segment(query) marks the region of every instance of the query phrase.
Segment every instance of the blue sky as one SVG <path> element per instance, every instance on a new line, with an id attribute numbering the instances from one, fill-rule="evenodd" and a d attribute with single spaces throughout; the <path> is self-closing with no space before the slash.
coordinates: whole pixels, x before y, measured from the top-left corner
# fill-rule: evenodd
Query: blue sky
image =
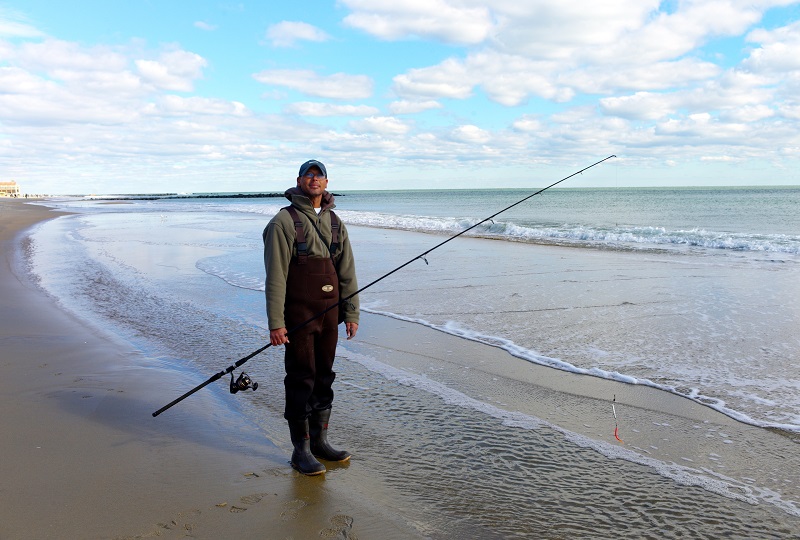
<path id="1" fill-rule="evenodd" d="M 27 193 L 128 193 L 214 191 L 279 191 L 293 184 L 299 164 L 312 157 L 327 164 L 331 190 L 425 188 L 542 187 L 612 153 L 620 157 L 573 179 L 569 187 L 664 185 L 800 185 L 800 0 L 618 0 L 605 2 L 538 0 L 350 0 L 294 2 L 179 1 L 0 1 L 0 180 L 16 180 Z"/>

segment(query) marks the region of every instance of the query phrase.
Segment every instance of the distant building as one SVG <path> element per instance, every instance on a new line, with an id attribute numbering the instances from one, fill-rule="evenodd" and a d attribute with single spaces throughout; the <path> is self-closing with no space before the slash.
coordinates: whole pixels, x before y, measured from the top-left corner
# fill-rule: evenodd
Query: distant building
<path id="1" fill-rule="evenodd" d="M 20 192 L 18 184 L 14 181 L 0 181 L 0 197 L 20 197 Z"/>

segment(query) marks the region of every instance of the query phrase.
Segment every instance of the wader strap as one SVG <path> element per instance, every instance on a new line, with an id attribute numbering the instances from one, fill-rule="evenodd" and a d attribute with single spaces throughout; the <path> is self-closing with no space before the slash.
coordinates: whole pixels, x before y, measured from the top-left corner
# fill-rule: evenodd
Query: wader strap
<path id="1" fill-rule="evenodd" d="M 339 247 L 339 235 L 340 223 L 335 213 L 331 210 L 329 211 L 331 219 L 332 236 L 331 241 L 330 249 L 329 250 L 332 259 Z"/>
<path id="2" fill-rule="evenodd" d="M 293 220 L 295 228 L 298 254 L 298 264 L 305 264 L 308 257 L 308 252 L 304 229 L 302 221 L 300 219 L 298 214 L 294 208 L 290 206 L 284 208 L 286 208 Z"/>
<path id="3" fill-rule="evenodd" d="M 284 207 L 289 213 L 294 223 L 297 241 L 298 259 L 298 264 L 304 264 L 308 256 L 307 244 L 303 224 L 295 208 L 291 206 Z M 332 261 L 336 252 L 339 248 L 339 243 L 340 221 L 334 212 L 329 210 L 331 222 L 332 235 L 329 250 Z"/>

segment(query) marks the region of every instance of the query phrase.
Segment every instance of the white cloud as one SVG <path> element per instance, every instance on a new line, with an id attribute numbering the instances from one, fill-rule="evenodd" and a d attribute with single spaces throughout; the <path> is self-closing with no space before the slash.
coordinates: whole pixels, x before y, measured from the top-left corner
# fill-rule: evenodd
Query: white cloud
<path id="1" fill-rule="evenodd" d="M 433 100 L 422 100 L 418 101 L 400 100 L 389 103 L 389 111 L 396 115 L 413 114 L 430 110 L 443 108 L 443 105 L 437 101 Z"/>
<path id="2" fill-rule="evenodd" d="M 120 100 L 139 95 L 146 91 L 140 77 L 127 70 L 117 71 L 98 71 L 94 72 L 68 71 L 61 71 L 55 70 L 52 75 L 57 80 L 62 81 L 77 92 L 104 96 L 104 99 L 113 99 Z"/>
<path id="3" fill-rule="evenodd" d="M 498 103 L 509 106 L 515 106 L 524 102 L 532 95 L 556 101 L 567 101 L 573 97 L 574 93 L 570 87 L 557 84 L 556 77 L 558 66 L 557 62 L 532 60 L 516 55 L 512 56 L 494 53 L 483 53 L 470 56 L 464 65 L 472 80 L 477 81 L 489 98 Z"/>
<path id="4" fill-rule="evenodd" d="M 719 74 L 721 69 L 712 63 L 689 59 L 638 66 L 623 66 L 612 69 L 603 65 L 571 68 L 557 61 L 535 60 L 518 55 L 511 55 L 489 51 L 469 55 L 464 61 L 450 58 L 435 66 L 410 70 L 406 73 L 395 77 L 393 89 L 398 95 L 409 98 L 437 98 L 466 99 L 472 97 L 474 88 L 479 87 L 495 102 L 508 106 L 518 106 L 533 96 L 558 102 L 570 101 L 578 91 L 592 93 L 609 93 L 622 89 L 660 90 L 706 80 Z"/>
<path id="5" fill-rule="evenodd" d="M 111 125 L 129 120 L 137 115 L 135 108 L 131 107 L 130 96 L 120 92 L 102 92 L 103 87 L 112 90 L 129 82 L 125 79 L 124 72 L 115 77 L 105 72 L 91 72 L 82 77 L 73 71 L 64 72 L 69 76 L 76 76 L 63 85 L 60 80 L 44 77 L 19 67 L 0 67 L 0 124 L 4 120 L 21 124 L 54 125 L 65 123 L 84 122 Z M 140 86 L 135 80 L 132 84 Z"/>
<path id="6" fill-rule="evenodd" d="M 741 158 L 737 158 L 727 155 L 718 155 L 714 156 L 701 156 L 700 159 L 701 161 L 718 162 L 726 162 L 741 161 Z"/>
<path id="7" fill-rule="evenodd" d="M 5 61 L 11 58 L 14 53 L 11 44 L 1 39 L 0 40 L 0 61 Z"/>
<path id="8" fill-rule="evenodd" d="M 20 46 L 15 55 L 15 61 L 31 69 L 41 70 L 51 73 L 56 70 L 61 72 L 68 71 L 86 72 L 91 71 L 119 71 L 125 69 L 128 64 L 128 60 L 124 54 L 115 51 L 108 47 L 98 46 L 87 48 L 83 47 L 77 43 L 54 39 L 47 39 L 41 42 L 26 42 Z"/>
<path id="9" fill-rule="evenodd" d="M 764 119 L 769 118 L 775 115 L 775 110 L 768 106 L 761 104 L 752 105 L 724 110 L 720 115 L 720 119 L 728 122 L 747 123 L 754 123 Z"/>
<path id="10" fill-rule="evenodd" d="M 54 40 L 47 40 L 37 43 L 26 43 L 10 48 L 10 58 L 17 66 L 0 66 L 0 124 L 3 135 L 15 141 L 17 152 L 22 152 L 31 163 L 37 151 L 51 161 L 68 152 L 73 161 L 111 153 L 134 154 L 145 148 L 154 155 L 165 152 L 155 141 L 168 142 L 178 154 L 190 148 L 175 140 L 203 135 L 211 138 L 224 131 L 220 126 L 229 119 L 240 119 L 252 115 L 242 103 L 193 96 L 187 98 L 171 95 L 160 96 L 160 86 L 147 83 L 128 69 L 134 62 L 131 50 L 125 57 L 122 49 L 115 51 L 100 47 L 83 47 L 77 44 Z M 157 56 L 169 83 L 178 88 L 188 87 L 174 82 L 196 77 L 204 61 L 194 54 L 172 49 Z M 187 134 L 177 118 L 215 118 L 213 127 L 204 127 Z M 69 124 L 69 143 L 60 140 L 58 134 L 64 134 L 64 124 Z"/>
<path id="11" fill-rule="evenodd" d="M 398 136 L 405 135 L 411 129 L 409 125 L 393 117 L 377 117 L 373 116 L 359 120 L 351 121 L 349 124 L 350 128 L 359 133 L 373 133 L 388 136 Z"/>
<path id="12" fill-rule="evenodd" d="M 0 67 L 0 94 L 31 94 L 39 91 L 48 83 L 44 80 L 35 76 L 29 72 L 20 68 L 14 67 Z"/>
<path id="13" fill-rule="evenodd" d="M 557 63 L 533 61 L 520 56 L 512 56 L 494 53 L 482 53 L 469 56 L 464 62 L 450 58 L 435 66 L 409 70 L 406 74 L 395 76 L 393 88 L 394 92 L 403 97 L 420 99 L 435 98 L 465 99 L 472 97 L 474 87 L 480 86 L 492 100 L 507 106 L 519 105 L 533 95 L 556 101 L 567 101 L 574 95 L 570 87 L 553 84 L 553 78 L 557 69 Z"/>
<path id="14" fill-rule="evenodd" d="M 7 47 L 5 56 L 10 63 L 25 67 L 25 74 L 41 73 L 51 80 L 70 87 L 75 91 L 103 95 L 106 100 L 111 93 L 118 99 L 143 92 L 143 86 L 141 78 L 130 71 L 130 62 L 124 53 L 100 46 L 86 48 L 74 43 L 51 39 L 40 42 L 28 42 L 16 47 Z"/>
<path id="15" fill-rule="evenodd" d="M 365 75 L 350 75 L 343 73 L 338 73 L 328 76 L 320 75 L 310 70 L 298 70 L 276 69 L 274 70 L 265 70 L 254 75 L 255 80 L 265 84 L 289 88 L 308 95 L 319 97 L 337 99 L 363 99 L 371 96 L 373 88 L 372 79 Z"/>
<path id="16" fill-rule="evenodd" d="M 752 3 L 723 0 L 688 1 L 680 3 L 672 13 L 661 12 L 661 0 L 619 0 L 601 3 L 579 0 L 568 2 L 520 2 L 516 0 L 496 0 L 485 2 L 466 0 L 418 0 L 403 2 L 384 0 L 342 0 L 342 4 L 352 11 L 343 22 L 387 41 L 414 37 L 470 45 L 483 44 L 504 54 L 521 55 L 531 59 L 571 61 L 582 58 L 596 58 L 612 63 L 647 63 L 677 58 L 691 50 L 710 36 L 721 35 L 737 35 L 759 19 L 764 9 L 779 2 L 762 2 L 759 7 Z"/>
<path id="17" fill-rule="evenodd" d="M 518 54 L 531 58 L 549 60 L 572 61 L 581 54 L 591 53 L 614 45 L 621 37 L 642 27 L 659 5 L 659 0 L 619 0 L 612 2 L 592 2 L 585 0 L 575 0 L 568 2 L 539 2 L 533 3 L 510 1 L 493 2 L 495 16 L 501 20 L 492 43 L 497 50 L 509 54 Z"/>
<path id="18" fill-rule="evenodd" d="M 397 138 L 388 139 L 375 132 L 356 133 L 348 132 L 332 132 L 324 133 L 324 138 L 320 140 L 325 149 L 347 157 L 348 161 L 354 163 L 360 162 L 372 166 L 377 162 L 382 162 L 387 160 L 386 156 L 398 153 L 403 153 L 405 149 L 402 142 Z"/>
<path id="19" fill-rule="evenodd" d="M 794 104 L 782 104 L 778 107 L 780 115 L 787 119 L 800 120 L 800 103 L 796 103 Z"/>
<path id="20" fill-rule="evenodd" d="M 593 106 L 580 106 L 550 116 L 544 130 L 535 134 L 536 147 L 541 149 L 543 155 L 552 159 L 558 159 L 558 153 L 572 154 L 585 153 L 593 155 L 607 154 L 623 154 L 625 149 L 632 153 L 634 148 L 643 144 L 643 134 L 632 130 L 630 124 L 625 119 L 604 117 L 596 114 Z"/>
<path id="21" fill-rule="evenodd" d="M 761 11 L 749 5 L 735 5 L 729 0 L 704 0 L 681 3 L 673 13 L 658 12 L 654 17 L 631 32 L 623 33 L 608 47 L 593 51 L 588 56 L 612 62 L 615 58 L 627 62 L 640 64 L 675 59 L 689 52 L 713 36 L 729 36 L 738 35 L 760 19 Z"/>
<path id="22" fill-rule="evenodd" d="M 676 101 L 672 95 L 656 94 L 646 92 L 637 92 L 633 95 L 603 98 L 599 103 L 604 114 L 639 120 L 658 120 L 676 111 Z"/>
<path id="23" fill-rule="evenodd" d="M 0 6 L 0 37 L 17 38 L 32 38 L 41 37 L 45 34 L 35 27 L 27 22 L 26 18 L 20 13 Z"/>
<path id="24" fill-rule="evenodd" d="M 217 25 L 215 25 L 202 21 L 195 21 L 193 25 L 195 27 L 202 30 L 207 31 L 213 31 L 217 29 Z"/>
<path id="25" fill-rule="evenodd" d="M 363 105 L 338 105 L 329 103 L 313 102 L 296 102 L 285 107 L 284 111 L 289 114 L 296 114 L 302 116 L 323 117 L 360 116 L 373 116 L 378 114 L 379 110 L 374 107 Z"/>
<path id="26" fill-rule="evenodd" d="M 464 99 L 471 96 L 474 83 L 464 64 L 454 59 L 449 59 L 436 66 L 411 70 L 406 74 L 394 77 L 394 89 L 397 94 L 404 97 L 441 98 L 449 98 Z"/>
<path id="27" fill-rule="evenodd" d="M 0 92 L 0 120 L 24 126 L 60 125 L 66 123 L 89 123 L 101 125 L 114 125 L 130 121 L 137 116 L 136 111 L 124 104 L 115 103 L 111 100 L 85 94 L 77 94 L 50 81 L 28 75 L 24 77 L 18 77 L 11 84 L 15 86 L 15 92 Z M 7 78 L 0 77 L 0 86 L 9 86 Z"/>
<path id="28" fill-rule="evenodd" d="M 690 114 L 703 111 L 718 111 L 723 119 L 734 121 L 758 121 L 774 115 L 774 110 L 768 105 L 775 99 L 775 90 L 770 79 L 738 69 L 730 69 L 719 76 L 695 88 L 669 89 L 659 93 L 649 92 L 637 92 L 631 95 L 623 95 L 599 99 L 600 110 L 605 114 L 633 120 L 654 120 L 684 113 Z"/>
<path id="29" fill-rule="evenodd" d="M 494 24 L 489 8 L 474 2 L 453 0 L 407 0 L 400 2 L 389 0 L 340 0 L 353 12 L 344 18 L 344 23 L 385 40 L 393 40 L 417 37 L 461 44 L 476 44 L 482 42 L 489 36 Z"/>
<path id="30" fill-rule="evenodd" d="M 674 61 L 655 62 L 647 65 L 617 66 L 611 67 L 601 64 L 588 66 L 562 73 L 559 77 L 558 81 L 582 93 L 607 94 L 625 90 L 653 91 L 679 88 L 709 80 L 719 75 L 722 71 L 720 67 L 712 63 L 690 58 L 684 58 Z"/>
<path id="31" fill-rule="evenodd" d="M 192 91 L 194 81 L 202 76 L 202 69 L 207 65 L 207 61 L 197 54 L 180 50 L 176 50 L 161 54 L 158 60 L 136 60 L 135 64 L 141 77 L 146 81 L 158 88 L 174 91 Z"/>
<path id="32" fill-rule="evenodd" d="M 490 19 L 496 21 L 490 37 L 483 41 L 481 49 L 469 50 L 464 58 L 450 57 L 436 65 L 411 69 L 395 77 L 393 90 L 399 96 L 410 99 L 438 98 L 469 99 L 478 87 L 494 102 L 515 107 L 534 97 L 560 102 L 569 101 L 578 93 L 612 94 L 620 90 L 655 91 L 688 86 L 717 77 L 723 71 L 713 63 L 685 55 L 715 36 L 739 35 L 759 19 L 769 5 L 785 3 L 789 0 L 756 3 L 721 0 L 688 1 L 676 5 L 673 13 L 661 12 L 659 0 L 621 0 L 599 4 L 587 1 L 523 3 L 507 0 L 497 0 L 483 4 L 490 12 Z M 398 7 L 386 2 L 373 9 L 373 14 L 400 22 L 407 13 L 435 17 L 421 1 Z M 776 45 L 770 58 L 779 56 L 783 62 L 800 62 L 800 53 L 784 44 L 780 50 Z M 346 5 L 361 15 L 367 12 L 371 3 L 353 2 Z M 461 0 L 448 0 L 447 5 L 453 9 L 467 5 Z M 789 29 L 784 34 L 797 36 L 800 32 Z"/>
<path id="33" fill-rule="evenodd" d="M 283 21 L 269 27 L 266 33 L 266 37 L 271 42 L 274 47 L 289 47 L 294 46 L 297 41 L 301 41 L 324 42 L 329 40 L 330 36 L 322 30 L 314 26 L 304 22 L 288 21 Z"/>
<path id="34" fill-rule="evenodd" d="M 533 115 L 524 115 L 512 123 L 512 128 L 521 132 L 534 133 L 542 131 L 544 128 L 543 124 L 537 116 Z"/>
<path id="35" fill-rule="evenodd" d="M 774 82 L 768 78 L 736 68 L 725 72 L 719 77 L 706 83 L 701 87 L 686 93 L 696 102 L 707 108 L 720 108 L 737 107 L 767 102 L 773 99 L 776 92 Z"/>
<path id="36" fill-rule="evenodd" d="M 744 68 L 754 72 L 770 74 L 774 73 L 779 74 L 789 71 L 795 71 L 800 70 L 800 20 L 790 25 L 770 31 L 761 29 L 751 32 L 747 37 L 747 41 L 761 44 L 761 46 L 752 51 L 749 57 L 742 64 Z"/>
<path id="37" fill-rule="evenodd" d="M 489 132 L 474 125 L 462 125 L 452 130 L 450 135 L 451 139 L 459 142 L 475 144 L 483 144 L 487 143 L 491 140 L 491 136 Z"/>
<path id="38" fill-rule="evenodd" d="M 670 13 L 664 10 L 664 3 L 659 0 L 619 0 L 599 3 L 586 0 L 576 0 L 569 2 L 538 2 L 533 5 L 517 1 L 515 11 L 513 2 L 492 2 L 494 16 L 503 21 L 497 28 L 493 46 L 507 53 L 524 55 L 530 58 L 555 59 L 568 62 L 598 62 L 608 65 L 641 65 L 679 58 L 715 36 L 730 36 L 739 35 L 760 19 L 761 15 L 770 5 L 785 4 L 791 0 L 780 0 L 773 2 L 751 2 L 731 0 L 692 0 L 676 3 Z"/>
<path id="39" fill-rule="evenodd" d="M 733 122 L 729 123 L 721 122 L 709 113 L 696 113 L 680 119 L 669 119 L 656 125 L 656 134 L 668 137 L 675 136 L 683 138 L 684 144 L 688 145 L 694 140 L 705 139 L 707 145 L 714 142 L 729 142 L 740 140 L 747 133 L 748 128 L 745 124 Z"/>
<path id="40" fill-rule="evenodd" d="M 144 108 L 144 112 L 150 114 L 186 116 L 203 115 L 225 115 L 241 117 L 252 115 L 251 111 L 241 102 L 207 98 L 197 96 L 185 97 L 174 95 L 164 95 L 157 100 L 158 104 L 150 104 Z"/>

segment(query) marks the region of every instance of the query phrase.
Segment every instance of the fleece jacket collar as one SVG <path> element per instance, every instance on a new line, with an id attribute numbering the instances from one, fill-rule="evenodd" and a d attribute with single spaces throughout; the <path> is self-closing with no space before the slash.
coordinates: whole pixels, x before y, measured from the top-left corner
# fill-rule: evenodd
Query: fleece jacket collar
<path id="1" fill-rule="evenodd" d="M 309 209 L 313 212 L 313 208 L 310 200 L 306 194 L 298 187 L 295 186 L 286 190 L 284 196 L 295 205 L 304 210 Z M 329 210 L 335 207 L 333 195 L 326 190 L 323 194 L 321 204 L 321 211 Z"/>

